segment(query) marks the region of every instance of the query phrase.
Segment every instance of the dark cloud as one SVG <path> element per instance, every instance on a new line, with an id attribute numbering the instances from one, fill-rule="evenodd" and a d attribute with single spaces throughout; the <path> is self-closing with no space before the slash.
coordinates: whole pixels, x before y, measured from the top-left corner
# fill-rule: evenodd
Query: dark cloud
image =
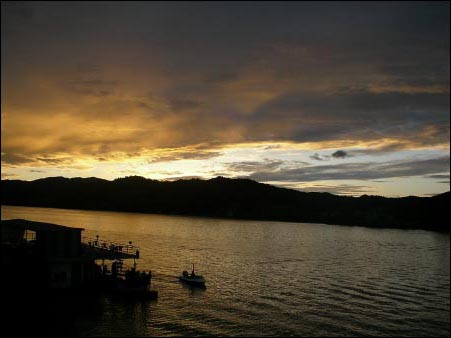
<path id="1" fill-rule="evenodd" d="M 177 112 L 181 110 L 190 110 L 198 108 L 203 104 L 203 102 L 191 99 L 183 99 L 177 98 L 179 99 L 171 99 L 170 101 L 171 107 L 175 110 L 173 111 Z"/>
<path id="2" fill-rule="evenodd" d="M 29 157 L 17 154 L 11 153 L 2 153 L 1 160 L 4 163 L 12 165 L 15 165 L 28 163 L 32 161 Z"/>
<path id="3" fill-rule="evenodd" d="M 432 159 L 404 161 L 398 161 L 387 163 L 349 163 L 334 165 L 323 165 L 281 170 L 277 171 L 256 172 L 248 176 L 250 178 L 258 181 L 303 182 L 309 182 L 321 180 L 370 180 L 387 178 L 421 176 L 449 171 L 450 161 L 450 157 L 441 157 Z"/>
<path id="4" fill-rule="evenodd" d="M 270 128 L 272 132 L 272 138 L 289 139 L 301 142 L 350 139 L 359 140 L 377 140 L 384 137 L 418 142 L 424 144 L 446 143 L 449 139 L 449 109 L 450 99 L 449 94 L 418 93 L 414 94 L 398 93 L 386 93 L 356 92 L 337 94 L 300 92 L 282 96 L 262 105 L 255 112 L 249 119 L 254 128 L 253 132 L 256 138 L 263 138 Z M 278 131 L 273 128 L 274 122 L 279 125 Z M 417 135 L 422 135 L 420 140 Z"/>
<path id="5" fill-rule="evenodd" d="M 97 96 L 100 97 L 111 95 L 113 94 L 113 89 L 116 83 L 113 81 L 109 81 L 98 79 L 85 79 L 83 80 L 72 80 L 65 83 L 66 88 L 70 91 L 83 95 Z"/>
<path id="6" fill-rule="evenodd" d="M 262 171 L 271 172 L 279 169 L 284 162 L 279 160 L 268 160 L 263 161 L 245 161 L 236 163 L 232 163 L 227 166 L 228 171 L 237 172 L 255 172 Z"/>
<path id="7" fill-rule="evenodd" d="M 41 157 L 25 156 L 14 154 L 2 154 L 2 163 L 9 166 L 16 166 L 25 165 L 30 166 L 30 165 L 42 167 L 43 166 L 52 166 L 61 167 L 71 165 L 74 161 L 74 159 L 70 157 Z M 39 170 L 30 170 L 30 172 L 42 172 Z"/>
<path id="8" fill-rule="evenodd" d="M 277 113 L 279 117 L 284 117 L 295 121 L 299 120 L 314 121 L 320 122 L 325 121 L 340 121 L 352 124 L 374 122 L 380 122 L 387 118 L 392 122 L 404 122 L 410 120 L 422 122 L 435 121 L 444 122 L 449 121 L 449 117 L 446 113 L 449 109 L 450 98 L 449 93 L 415 93 L 411 94 L 405 93 L 374 93 L 366 91 L 334 94 L 328 93 L 312 93 L 304 92 L 285 94 L 261 106 L 255 113 L 253 117 L 257 120 L 266 118 Z"/>
<path id="9" fill-rule="evenodd" d="M 211 84 L 218 84 L 227 83 L 235 81 L 239 79 L 239 77 L 238 73 L 230 72 L 214 72 L 212 73 L 207 75 L 205 79 L 205 82 Z"/>
<path id="10" fill-rule="evenodd" d="M 3 163 L 20 165 L 34 161 L 44 165 L 61 165 L 61 156 L 92 157 L 102 160 L 153 153 L 152 162 L 182 159 L 206 159 L 216 157 L 220 146 L 240 143 L 277 141 L 317 143 L 313 149 L 321 149 L 323 141 L 343 148 L 342 142 L 375 141 L 370 150 L 346 151 L 348 156 L 361 154 L 374 155 L 405 149 L 449 144 L 449 75 L 449 4 L 445 2 L 401 2 L 357 4 L 350 2 L 262 2 L 213 2 L 68 2 L 63 5 L 50 2 L 3 2 L 2 7 L 2 141 Z M 292 177 L 340 176 L 332 170 L 349 170 L 359 177 L 372 176 L 362 173 L 389 169 L 376 164 L 338 167 L 318 166 L 319 171 L 273 163 L 249 163 L 234 166 L 248 172 L 257 171 L 254 175 L 287 175 L 286 181 Z M 330 158 L 314 153 L 311 158 L 318 161 Z M 424 173 L 425 164 L 420 164 L 418 174 Z M 392 167 L 394 173 L 403 174 L 399 167 Z M 415 170 L 409 167 L 404 174 L 413 174 Z M 209 144 L 201 148 L 194 148 L 199 144 Z"/>
<path id="11" fill-rule="evenodd" d="M 203 160 L 212 158 L 220 156 L 223 153 L 216 151 L 189 150 L 191 151 L 169 151 L 165 153 L 164 152 L 155 155 L 148 159 L 147 160 L 148 163 L 165 162 L 169 161 L 186 160 Z"/>
<path id="12" fill-rule="evenodd" d="M 162 170 L 160 171 L 152 171 L 147 173 L 151 175 L 157 174 L 166 175 L 183 175 L 183 172 L 178 171 Z"/>
<path id="13" fill-rule="evenodd" d="M 80 73 L 84 74 L 85 73 L 89 74 L 98 73 L 101 71 L 101 66 L 97 64 L 83 63 L 78 63 L 76 66 L 76 70 Z"/>
<path id="14" fill-rule="evenodd" d="M 195 179 L 201 180 L 205 179 L 204 177 L 200 176 L 192 175 L 194 176 L 190 176 L 186 175 L 188 176 L 176 176 L 165 179 L 163 180 L 168 181 L 184 180 L 188 180 Z"/>
<path id="15" fill-rule="evenodd" d="M 309 157 L 314 160 L 321 161 L 325 160 L 326 158 L 321 157 L 321 155 L 317 153 L 314 154 L 310 156 Z"/>
<path id="16" fill-rule="evenodd" d="M 332 157 L 337 158 L 345 158 L 351 156 L 348 153 L 342 150 L 339 150 L 331 154 Z"/>
<path id="17" fill-rule="evenodd" d="M 1 174 L 1 179 L 13 179 L 19 177 L 17 174 L 11 173 L 6 173 L 2 171 Z"/>
<path id="18" fill-rule="evenodd" d="M 311 187 L 303 187 L 296 183 L 291 183 L 283 182 L 277 185 L 284 187 L 298 190 L 306 192 L 328 192 L 333 194 L 346 195 L 359 196 L 363 194 L 366 194 L 375 189 L 371 187 L 363 185 L 354 185 L 342 184 L 332 185 L 316 184 Z"/>
<path id="19" fill-rule="evenodd" d="M 449 181 L 450 177 L 450 174 L 434 174 L 426 176 L 429 178 L 438 179 L 448 179 Z"/>
<path id="20" fill-rule="evenodd" d="M 52 165 L 68 164 L 72 163 L 74 159 L 70 157 L 63 157 L 57 158 L 53 157 L 38 157 L 37 160 L 43 162 L 47 164 Z"/>
<path id="21" fill-rule="evenodd" d="M 244 161 L 225 164 L 226 168 L 229 173 L 225 175 L 217 172 L 212 173 L 212 175 L 217 176 L 236 176 L 236 173 L 241 172 L 257 173 L 260 172 L 277 172 L 289 169 L 297 168 L 306 166 L 311 164 L 304 161 L 287 161 L 272 159 L 265 159 L 260 161 Z"/>
<path id="22" fill-rule="evenodd" d="M 399 140 L 401 141 L 393 142 L 393 143 L 372 148 L 355 150 L 350 151 L 347 153 L 352 153 L 353 156 L 358 155 L 383 155 L 387 153 L 394 152 L 405 149 L 409 149 L 412 145 L 405 140 Z"/>

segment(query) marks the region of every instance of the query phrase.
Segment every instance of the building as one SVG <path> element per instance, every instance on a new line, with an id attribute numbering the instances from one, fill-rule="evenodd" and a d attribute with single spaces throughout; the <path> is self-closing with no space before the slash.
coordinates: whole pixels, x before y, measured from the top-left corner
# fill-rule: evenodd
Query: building
<path id="1" fill-rule="evenodd" d="M 5 282 L 11 287 L 20 287 L 28 289 L 41 288 L 61 289 L 85 287 L 95 283 L 99 278 L 101 272 L 100 266 L 96 264 L 96 260 L 101 259 L 119 260 L 129 258 L 139 258 L 139 250 L 130 245 L 126 246 L 103 243 L 99 243 L 98 238 L 88 243 L 82 243 L 82 228 L 74 228 L 55 224 L 32 221 L 21 219 L 1 220 L 1 247 L 2 253 L 1 257 L 2 269 L 6 274 Z"/>

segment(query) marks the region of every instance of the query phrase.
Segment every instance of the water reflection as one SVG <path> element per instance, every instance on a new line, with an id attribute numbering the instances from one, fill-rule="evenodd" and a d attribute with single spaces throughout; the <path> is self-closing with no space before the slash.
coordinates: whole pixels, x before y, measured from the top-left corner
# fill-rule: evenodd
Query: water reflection
<path id="1" fill-rule="evenodd" d="M 55 314 L 61 324 L 56 331 L 73 330 L 73 334 L 85 336 L 135 335 L 140 336 L 208 335 L 229 336 L 293 335 L 298 336 L 344 335 L 351 336 L 450 336 L 450 234 L 414 230 L 378 229 L 326 225 L 210 219 L 137 214 L 13 207 L 2 207 L 2 219 L 19 218 L 84 227 L 86 235 L 95 236 L 118 242 L 131 240 L 141 247 L 141 256 L 138 262 L 138 269 L 152 270 L 152 286 L 159 291 L 159 301 L 125 302 L 106 297 L 82 312 L 83 306 L 68 308 L 69 318 L 65 318 L 65 311 Z M 193 261 L 207 280 L 207 289 L 195 288 L 180 282 L 177 278 L 183 268 L 191 266 Z"/>
<path id="2" fill-rule="evenodd" d="M 179 281 L 179 282 L 186 291 L 186 292 L 192 296 L 200 296 L 206 291 L 207 287 L 206 285 L 195 285 L 197 286 L 187 284 L 183 282 Z"/>

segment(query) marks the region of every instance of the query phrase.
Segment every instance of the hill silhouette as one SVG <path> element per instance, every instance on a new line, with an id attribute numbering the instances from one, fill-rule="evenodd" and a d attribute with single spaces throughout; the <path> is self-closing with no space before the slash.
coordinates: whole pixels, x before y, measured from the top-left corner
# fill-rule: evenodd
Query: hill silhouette
<path id="1" fill-rule="evenodd" d="M 375 227 L 389 227 L 449 231 L 450 219 L 448 209 L 450 196 L 449 192 L 431 197 L 415 197 L 391 198 L 364 195 L 360 197 L 339 196 L 328 193 L 306 192 L 272 186 L 245 179 L 231 179 L 220 177 L 208 180 L 195 179 L 172 181 L 159 181 L 136 176 L 131 176 L 110 181 L 97 178 L 73 178 L 55 177 L 40 179 L 33 181 L 1 180 L 1 205 L 17 205 L 75 209 L 119 211 L 231 218 L 353 225 Z"/>

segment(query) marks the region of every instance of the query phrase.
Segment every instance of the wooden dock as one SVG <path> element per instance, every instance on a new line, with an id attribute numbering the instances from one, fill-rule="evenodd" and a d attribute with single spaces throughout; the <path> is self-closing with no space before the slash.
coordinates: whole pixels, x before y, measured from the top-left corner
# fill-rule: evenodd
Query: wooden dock
<path id="1" fill-rule="evenodd" d="M 139 247 L 134 246 L 131 242 L 124 244 L 106 241 L 99 240 L 98 236 L 95 238 L 82 237 L 82 251 L 84 256 L 87 256 L 93 259 L 119 260 L 125 259 L 139 259 Z"/>

